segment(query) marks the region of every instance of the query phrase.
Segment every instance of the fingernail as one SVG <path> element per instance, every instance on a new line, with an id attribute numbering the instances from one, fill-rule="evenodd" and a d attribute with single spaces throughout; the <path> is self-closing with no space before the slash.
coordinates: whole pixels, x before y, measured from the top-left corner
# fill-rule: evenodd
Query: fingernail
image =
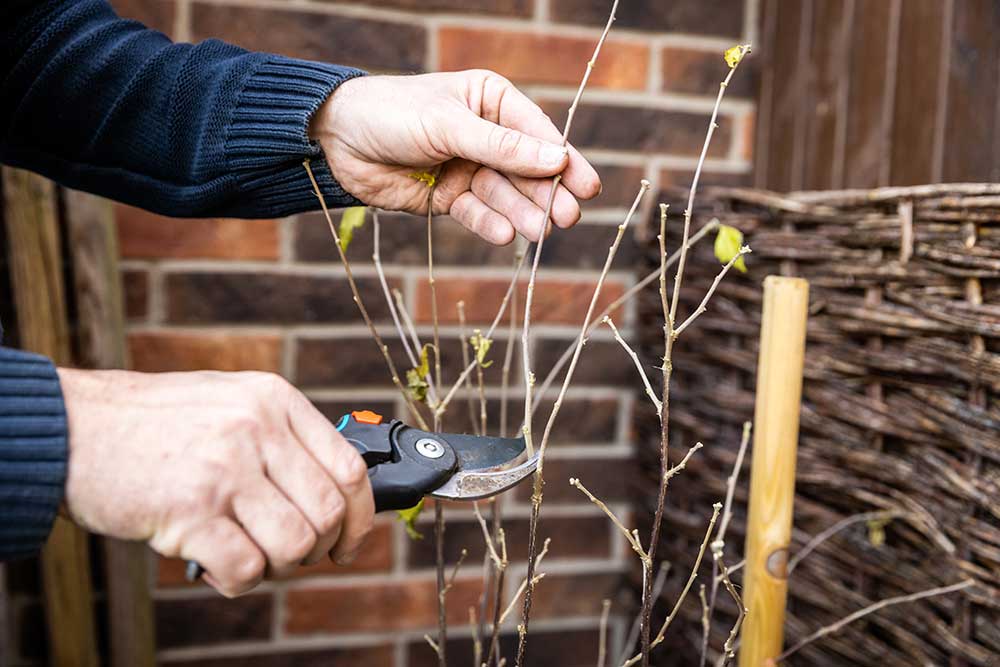
<path id="1" fill-rule="evenodd" d="M 352 552 L 348 553 L 342 555 L 335 560 L 338 565 L 345 566 L 352 564 L 356 559 L 358 555 L 357 551 Z"/>
<path id="2" fill-rule="evenodd" d="M 567 154 L 567 148 L 551 144 L 543 144 L 539 154 L 539 159 L 543 164 L 555 166 L 561 165 L 565 159 Z"/>

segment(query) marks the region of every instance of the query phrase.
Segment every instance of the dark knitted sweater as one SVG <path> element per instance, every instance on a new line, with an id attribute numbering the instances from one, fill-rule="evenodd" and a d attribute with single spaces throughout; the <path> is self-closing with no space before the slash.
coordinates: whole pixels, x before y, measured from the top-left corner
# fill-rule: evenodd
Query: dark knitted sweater
<path id="1" fill-rule="evenodd" d="M 306 131 L 311 115 L 341 82 L 361 74 L 360 70 L 247 51 L 212 39 L 198 44 L 175 44 L 162 34 L 116 16 L 105 0 L 2 0 L 0 12 L 0 162 L 36 171 L 61 183 L 170 216 L 279 217 L 310 209 L 317 203 L 301 161 L 322 155 L 318 146 L 308 140 Z M 45 541 L 61 498 L 67 467 L 67 425 L 58 377 L 51 362 L 36 355 L 0 348 L 0 560 L 31 554 Z M 330 207 L 358 203 L 334 181 L 324 160 L 313 161 L 314 172 Z"/>

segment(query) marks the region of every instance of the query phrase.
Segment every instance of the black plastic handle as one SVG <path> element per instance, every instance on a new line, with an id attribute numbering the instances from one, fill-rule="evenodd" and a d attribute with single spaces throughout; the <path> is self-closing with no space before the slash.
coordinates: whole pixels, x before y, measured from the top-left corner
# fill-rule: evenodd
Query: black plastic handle
<path id="1" fill-rule="evenodd" d="M 359 451 L 369 467 L 369 475 L 374 495 L 376 512 L 405 509 L 414 506 L 426 495 L 441 486 L 452 476 L 458 465 L 458 458 L 450 444 L 439 435 L 410 427 L 397 420 L 379 424 L 361 423 L 351 415 L 346 415 L 337 426 L 341 434 Z"/>

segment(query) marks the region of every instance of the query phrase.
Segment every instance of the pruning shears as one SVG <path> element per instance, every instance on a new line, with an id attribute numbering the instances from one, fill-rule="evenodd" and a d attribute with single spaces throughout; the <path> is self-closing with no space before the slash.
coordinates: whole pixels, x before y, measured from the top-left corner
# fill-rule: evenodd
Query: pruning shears
<path id="1" fill-rule="evenodd" d="M 343 415 L 335 427 L 356 450 L 367 464 L 377 512 L 411 508 L 425 496 L 448 500 L 471 501 L 495 496 L 515 486 L 535 472 L 538 461 L 538 453 L 517 464 L 526 449 L 525 439 L 428 432 L 412 427 L 396 419 L 386 419 L 371 410 L 362 410 Z M 205 572 L 197 562 L 188 561 L 186 573 L 188 581 L 196 581 Z"/>

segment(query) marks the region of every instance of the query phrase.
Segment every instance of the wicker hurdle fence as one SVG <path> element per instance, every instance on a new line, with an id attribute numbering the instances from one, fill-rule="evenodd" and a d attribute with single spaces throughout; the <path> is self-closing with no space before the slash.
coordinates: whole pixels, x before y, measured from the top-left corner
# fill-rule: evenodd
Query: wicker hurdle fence
<path id="1" fill-rule="evenodd" d="M 698 325 L 698 335 L 682 340 L 674 355 L 675 385 L 671 409 L 678 431 L 671 449 L 678 457 L 696 438 L 707 445 L 670 488 L 661 554 L 674 565 L 662 597 L 675 600 L 701 539 L 712 503 L 722 499 L 744 421 L 752 418 L 762 279 L 768 274 L 801 275 L 812 283 L 792 556 L 817 535 L 843 521 L 842 527 L 803 558 L 790 574 L 786 646 L 872 602 L 972 578 L 977 584 L 958 593 L 885 609 L 805 647 L 786 662 L 793 665 L 971 665 L 1000 666 L 1000 184 L 953 184 L 861 191 L 804 192 L 785 195 L 742 189 L 706 190 L 696 217 L 701 225 L 713 218 L 742 230 L 753 249 L 747 273 L 724 281 Z M 701 608 L 691 595 L 656 664 L 696 665 L 701 645 Z M 639 503 L 650 506 L 655 502 L 659 437 L 655 414 L 638 418 L 642 443 Z M 685 307 L 693 308 L 718 269 L 709 242 L 697 247 L 684 284 Z M 643 352 L 652 366 L 662 345 L 658 295 L 649 289 L 640 305 Z M 741 558 L 749 473 L 744 469 L 737 492 L 736 517 L 726 540 L 730 563 Z M 712 656 L 723 643 L 736 611 L 721 598 L 712 633 Z M 658 265 L 655 232 L 646 247 L 648 269 Z M 710 568 L 704 566 L 701 582 L 709 582 Z"/>

